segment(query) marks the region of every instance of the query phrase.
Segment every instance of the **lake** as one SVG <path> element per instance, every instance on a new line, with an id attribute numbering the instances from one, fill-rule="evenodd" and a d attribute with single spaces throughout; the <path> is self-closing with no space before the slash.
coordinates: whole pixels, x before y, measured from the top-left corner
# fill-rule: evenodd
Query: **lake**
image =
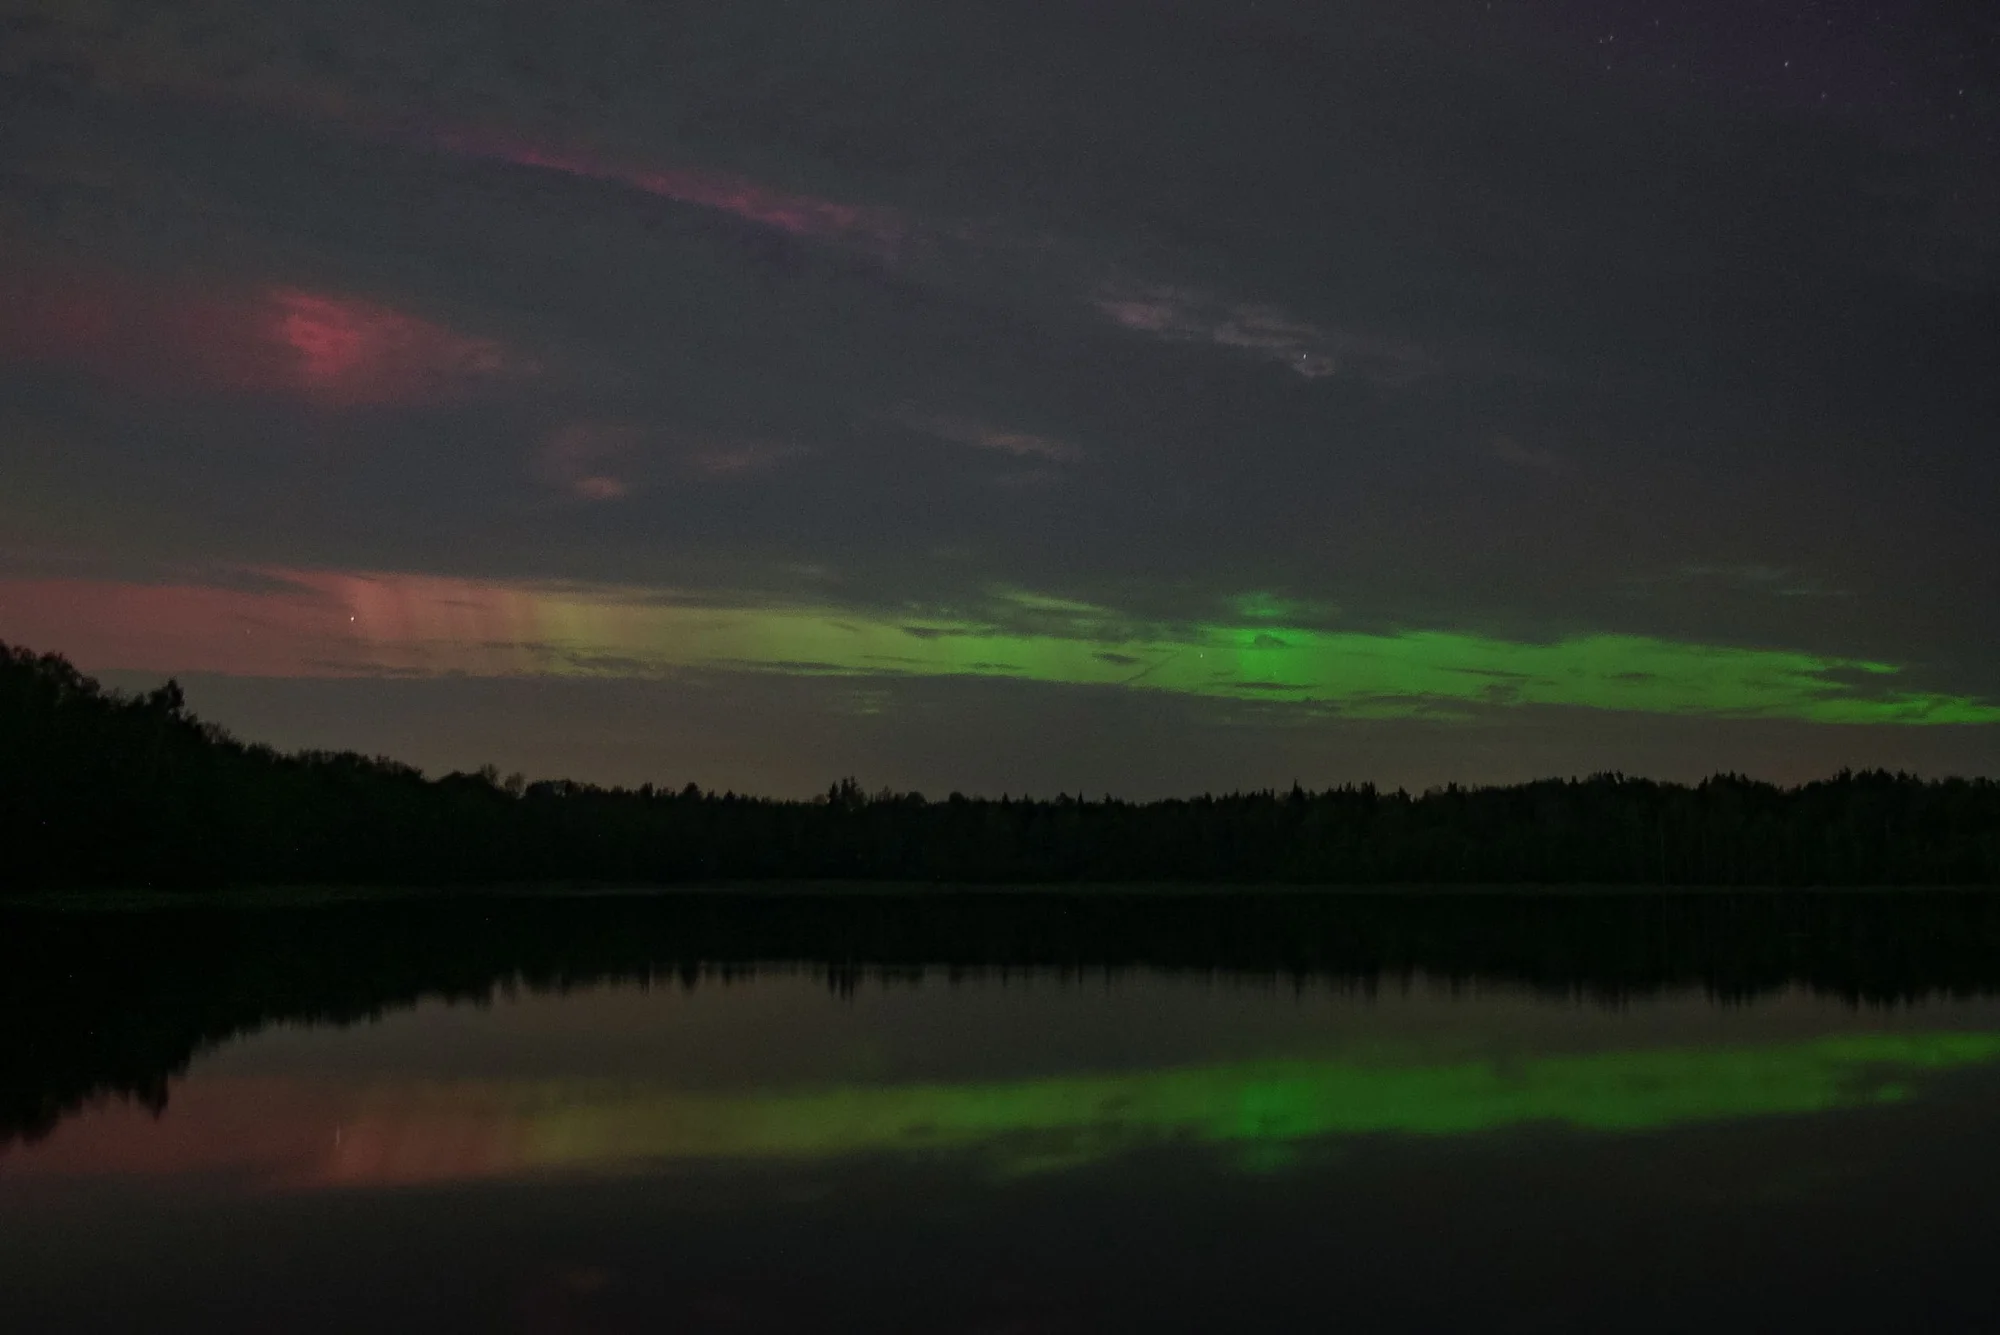
<path id="1" fill-rule="evenodd" d="M 1 909 L 0 1328 L 10 1331 L 879 1331 L 1062 1332 L 1279 1328 L 1573 1330 L 1968 1330 L 2000 1328 L 1991 1254 L 2000 1214 L 2000 897 L 1980 894 L 927 893 L 784 891 L 752 894 L 493 895 Z"/>

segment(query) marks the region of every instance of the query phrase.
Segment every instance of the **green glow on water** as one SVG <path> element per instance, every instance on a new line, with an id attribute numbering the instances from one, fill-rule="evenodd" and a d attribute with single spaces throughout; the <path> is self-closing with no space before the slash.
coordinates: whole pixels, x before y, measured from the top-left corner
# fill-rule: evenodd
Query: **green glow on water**
<path id="1" fill-rule="evenodd" d="M 1274 1172 L 1292 1161 L 1297 1145 L 1316 1138 L 1368 1134 L 1455 1136 L 1542 1124 L 1607 1134 L 1762 1116 L 1801 1114 L 1906 1101 L 1920 1075 L 1989 1063 L 2000 1057 L 2000 1033 L 1846 1034 L 1783 1046 L 1622 1051 L 1424 1064 L 1331 1060 L 1288 1060 L 974 1084 L 859 1085 L 744 1095 L 711 1095 L 570 1085 L 508 1088 L 503 1099 L 522 1121 L 519 1143 L 524 1166 L 558 1166 L 645 1159 L 813 1159 L 863 1153 L 976 1152 L 1004 1173 L 1078 1166 L 1151 1145 L 1194 1144 L 1227 1149 L 1241 1167 Z"/>

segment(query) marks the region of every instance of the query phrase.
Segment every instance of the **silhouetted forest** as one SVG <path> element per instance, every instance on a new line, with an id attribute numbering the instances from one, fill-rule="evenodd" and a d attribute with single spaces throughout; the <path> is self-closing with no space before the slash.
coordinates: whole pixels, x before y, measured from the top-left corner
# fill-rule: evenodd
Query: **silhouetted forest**
<path id="1" fill-rule="evenodd" d="M 1155 882 L 1338 884 L 1972 885 L 2000 883 L 2000 785 L 1986 778 L 1931 781 L 1885 772 L 1851 773 L 1789 789 L 1725 774 L 1691 786 L 1612 776 L 1410 794 L 1361 785 L 1321 791 L 1267 791 L 1141 803 L 1076 796 L 927 799 L 918 793 L 866 792 L 850 778 L 813 801 L 784 801 L 685 788 L 606 788 L 570 781 L 503 780 L 492 768 L 433 779 L 397 761 L 329 751 L 288 754 L 239 741 L 191 714 L 176 683 L 134 698 L 107 690 L 60 658 L 0 646 L 0 869 L 13 887 L 323 884 L 473 885 L 505 882 L 634 883 L 830 879 L 948 883 Z"/>
<path id="2" fill-rule="evenodd" d="M 2000 992 L 2000 897 L 1983 890 L 1566 894 L 1389 891 L 1321 894 L 1230 889 L 1171 895 L 1120 890 L 926 893 L 914 887 L 826 894 L 664 892 L 622 895 L 450 893 L 314 906 L 221 907 L 190 899 L 147 910 L 0 905 L 0 1140 L 41 1134 L 95 1097 L 125 1096 L 163 1107 L 172 1081 L 200 1050 L 276 1022 L 355 1024 L 426 998 L 481 1002 L 509 989 L 554 990 L 604 983 L 697 987 L 771 967 L 806 968 L 839 992 L 867 981 L 951 980 L 1028 971 L 1077 977 L 1142 970 L 1372 989 L 1398 986 L 1418 974 L 1457 985 L 1508 986 L 1614 1004 L 1673 987 L 1742 1000 L 1792 985 L 1873 1005 Z"/>

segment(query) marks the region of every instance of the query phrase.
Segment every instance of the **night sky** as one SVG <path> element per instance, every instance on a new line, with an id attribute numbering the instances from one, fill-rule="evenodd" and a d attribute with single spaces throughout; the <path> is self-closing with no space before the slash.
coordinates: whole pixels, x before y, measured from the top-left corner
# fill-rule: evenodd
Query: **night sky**
<path id="1" fill-rule="evenodd" d="M 847 0 L 0 0 L 0 639 L 54 651 L 126 688 L 178 676 L 195 710 L 256 741 L 387 753 L 422 765 L 804 795 L 849 772 L 869 787 L 1153 795 L 1244 786 L 1507 781 L 1610 769 L 1686 779 L 1725 769 L 1793 782 L 1847 766 L 2000 773 L 2000 8 L 1989 1 L 1563 0 Z"/>

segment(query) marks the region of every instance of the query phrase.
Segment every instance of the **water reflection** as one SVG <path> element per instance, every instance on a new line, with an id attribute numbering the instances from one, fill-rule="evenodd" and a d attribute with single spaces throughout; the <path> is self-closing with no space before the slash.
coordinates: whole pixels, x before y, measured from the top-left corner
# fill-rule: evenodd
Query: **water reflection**
<path id="1" fill-rule="evenodd" d="M 58 915 L 0 940 L 12 966 L 0 1082 L 17 1136 L 0 1154 L 0 1327 L 11 1329 L 820 1329 L 834 1310 L 899 1329 L 1152 1330 L 1269 1322 L 1602 1329 L 1771 1328 L 1808 1310 L 1818 1328 L 1962 1327 L 1991 1296 L 1976 1267 L 1999 1201 L 2000 1004 L 1982 970 L 1984 901 L 1769 903 L 1628 899 L 1618 904 L 1254 904 L 1235 918 L 1182 904 L 1181 933 L 1116 939 L 1107 906 L 816 908 L 825 936 L 801 949 L 798 918 L 755 905 L 550 905 L 499 900 L 242 913 Z"/>
<path id="2" fill-rule="evenodd" d="M 449 1086 L 398 1091 L 359 1102 L 314 1172 L 318 1183 L 372 1183 L 685 1159 L 814 1159 L 866 1153 L 976 1152 L 1003 1174 L 1077 1167 L 1142 1147 L 1178 1142 L 1238 1148 L 1240 1165 L 1268 1170 L 1284 1164 L 1283 1149 L 1314 1137 L 1371 1133 L 1460 1135 L 1540 1122 L 1598 1131 L 1650 1130 L 1681 1124 L 1895 1102 L 1911 1097 L 1918 1076 L 2000 1058 L 2000 1034 L 1847 1035 L 1788 1047 L 1620 1052 L 1535 1059 L 1504 1067 L 1494 1062 L 1384 1066 L 1329 1061 L 1249 1064 L 1053 1078 L 1004 1084 L 865 1086 L 724 1096 L 571 1083 Z"/>
<path id="3" fill-rule="evenodd" d="M 966 983 L 949 989 L 866 989 L 843 996 L 782 972 L 693 993 L 613 985 L 466 1007 L 429 1003 L 359 1031 L 275 1028 L 208 1057 L 175 1089 L 170 1110 L 100 1105 L 30 1151 L 0 1159 L 0 1177 L 225 1175 L 243 1185 L 295 1190 L 480 1180 L 549 1172 L 638 1173 L 693 1162 L 796 1164 L 880 1155 L 966 1164 L 993 1178 L 1075 1170 L 1148 1149 L 1196 1150 L 1226 1168 L 1278 1172 L 1315 1142 L 1357 1136 L 1463 1137 L 1529 1127 L 1610 1135 L 1906 1103 L 1948 1075 L 2000 1064 L 2000 1007 L 1980 1003 L 1871 1014 L 1795 992 L 1761 1005 L 1722 1006 L 1686 993 L 1615 1008 L 1590 1008 L 1502 991 L 1465 993 L 1424 982 L 1390 996 L 1332 989 L 1228 989 L 1141 975 L 1105 985 Z"/>
<path id="4" fill-rule="evenodd" d="M 107 1094 L 159 1108 L 198 1052 L 277 1023 L 355 1023 L 429 999 L 485 1001 L 511 989 L 566 989 L 605 982 L 684 986 L 779 968 L 802 970 L 842 993 L 866 978 L 1005 979 L 1028 973 L 1109 977 L 1124 973 L 1241 978 L 1370 992 L 1426 975 L 1454 986 L 1509 987 L 1616 1006 L 1686 988 L 1724 1000 L 1770 997 L 1792 988 L 1869 1005 L 1992 995 L 2000 986 L 2000 897 L 1981 893 L 1599 895 L 1265 895 L 1230 890 L 1216 895 L 1071 894 L 679 895 L 570 898 L 467 896 L 300 907 L 187 906 L 160 912 L 0 909 L 0 1139 L 47 1134 L 63 1117 Z M 776 1038 L 782 1074 L 796 1080 L 811 1047 Z M 1154 1065 L 1186 1064 L 1192 1054 L 1157 1044 Z M 1016 1044 L 1005 1024 L 981 1036 L 985 1044 Z M 1103 1054 L 1129 1063 L 1129 1035 Z M 1068 1013 L 1044 1031 L 1059 1037 L 1074 1028 Z M 450 1062 L 450 1052 L 429 1051 L 419 1063 Z M 1213 1022 L 1206 1007 L 1190 1019 L 1197 1030 Z"/>

